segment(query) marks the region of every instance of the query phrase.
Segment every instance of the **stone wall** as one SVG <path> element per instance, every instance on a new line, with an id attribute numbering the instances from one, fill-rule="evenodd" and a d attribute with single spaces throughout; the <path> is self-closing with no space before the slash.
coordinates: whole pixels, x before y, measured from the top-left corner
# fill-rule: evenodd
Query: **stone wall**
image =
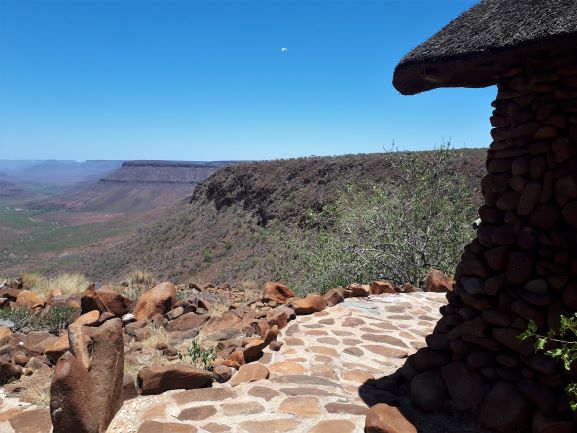
<path id="1" fill-rule="evenodd" d="M 535 321 L 542 332 L 559 327 L 559 316 L 573 314 L 577 309 L 577 55 L 576 49 L 532 52 L 520 57 L 498 82 L 498 94 L 491 119 L 493 141 L 488 152 L 487 173 L 482 182 L 484 205 L 478 210 L 481 220 L 476 239 L 466 247 L 457 270 L 454 292 L 448 294 L 449 304 L 442 308 L 442 316 L 433 334 L 427 337 L 428 346 L 410 358 L 401 372 L 410 383 L 411 398 L 416 405 L 425 410 L 453 408 L 462 411 L 473 411 L 482 425 L 500 431 L 515 431 L 533 426 L 533 432 L 571 432 L 573 416 L 563 389 L 570 379 L 559 363 L 542 354 L 535 354 L 532 341 L 521 342 L 516 337 L 527 328 L 529 320 Z"/>

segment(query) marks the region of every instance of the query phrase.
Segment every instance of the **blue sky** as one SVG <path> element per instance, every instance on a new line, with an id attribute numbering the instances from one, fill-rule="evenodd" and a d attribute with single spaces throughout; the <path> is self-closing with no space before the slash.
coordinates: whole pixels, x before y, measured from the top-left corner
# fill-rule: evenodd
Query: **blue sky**
<path id="1" fill-rule="evenodd" d="M 410 97 L 400 95 L 391 85 L 393 69 L 402 56 L 475 2 L 468 0 L 382 0 L 378 1 L 280 0 L 257 1 L 243 0 L 175 1 L 119 0 L 0 0 L 0 159 L 167 159 L 182 160 L 269 159 L 299 156 L 376 152 L 389 149 L 393 140 L 400 149 L 429 149 L 450 138 L 456 147 L 481 147 L 490 144 L 490 103 L 496 94 L 494 89 L 441 89 Z"/>

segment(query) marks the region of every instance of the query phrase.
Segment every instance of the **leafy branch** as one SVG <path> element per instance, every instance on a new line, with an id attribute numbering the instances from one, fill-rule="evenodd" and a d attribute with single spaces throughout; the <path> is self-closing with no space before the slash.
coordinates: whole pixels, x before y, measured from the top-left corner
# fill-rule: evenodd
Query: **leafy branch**
<path id="1" fill-rule="evenodd" d="M 577 337 L 577 312 L 572 316 L 560 316 L 560 325 L 558 334 L 552 328 L 545 334 L 539 333 L 537 324 L 531 320 L 526 330 L 518 336 L 518 340 L 524 341 L 534 337 L 535 353 L 542 352 L 546 355 L 563 363 L 565 370 L 570 371 L 577 358 L 577 341 L 571 340 Z M 577 411 L 577 383 L 572 382 L 565 387 L 566 394 L 568 397 L 570 406 L 573 411 Z M 567 336 L 569 339 L 563 338 Z"/>

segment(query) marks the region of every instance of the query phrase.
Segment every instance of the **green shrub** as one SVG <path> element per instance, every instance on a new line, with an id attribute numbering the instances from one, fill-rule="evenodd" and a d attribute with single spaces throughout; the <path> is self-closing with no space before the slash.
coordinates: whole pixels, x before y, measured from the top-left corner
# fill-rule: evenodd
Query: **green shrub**
<path id="1" fill-rule="evenodd" d="M 178 352 L 178 355 L 181 360 L 189 359 L 191 363 L 194 367 L 202 368 L 208 370 L 212 370 L 213 366 L 213 362 L 216 357 L 216 349 L 214 346 L 206 347 L 200 343 L 197 339 L 193 339 L 190 345 L 187 349 L 187 353 Z"/>
<path id="2" fill-rule="evenodd" d="M 213 255 L 212 255 L 211 251 L 205 249 L 203 252 L 203 259 L 205 263 L 211 263 L 213 259 Z"/>
<path id="3" fill-rule="evenodd" d="M 577 341 L 573 341 L 577 338 L 577 312 L 572 316 L 560 316 L 560 328 L 558 333 L 551 329 L 549 329 L 546 335 L 538 332 L 538 327 L 533 320 L 530 321 L 528 327 L 518 338 L 522 341 L 529 339 L 534 339 L 534 344 L 535 352 L 542 352 L 546 355 L 562 362 L 566 371 L 571 371 L 572 367 L 577 359 Z M 565 386 L 565 391 L 569 401 L 570 406 L 573 411 L 577 411 L 577 383 L 571 382 Z"/>
<path id="4" fill-rule="evenodd" d="M 57 335 L 62 331 L 79 316 L 80 310 L 76 308 L 67 306 L 53 306 L 43 317 L 38 313 L 34 313 L 28 310 L 20 308 L 10 309 L 4 309 L 0 310 L 0 320 L 7 320 L 14 324 L 13 328 L 16 332 L 26 327 L 35 330 L 43 330 Z"/>
<path id="5" fill-rule="evenodd" d="M 12 322 L 14 325 L 13 327 L 14 331 L 18 331 L 23 328 L 28 327 L 35 320 L 35 315 L 31 311 L 21 308 L 16 308 L 12 309 L 0 309 L 0 320 Z"/>
<path id="6" fill-rule="evenodd" d="M 57 305 L 50 308 L 49 312 L 43 317 L 38 319 L 36 323 L 32 326 L 39 330 L 46 330 L 56 335 L 57 335 L 68 327 L 80 314 L 80 310 L 73 307 L 62 305 Z"/>
<path id="7" fill-rule="evenodd" d="M 368 282 L 375 279 L 388 279 L 400 284 L 408 282 L 416 286 L 422 285 L 429 270 L 435 268 L 452 275 L 464 247 L 474 236 L 472 223 L 476 216 L 476 210 L 472 204 L 474 193 L 463 180 L 464 175 L 453 170 L 451 164 L 455 157 L 455 151 L 444 145 L 427 157 L 417 153 L 395 154 L 389 163 L 397 166 L 398 177 L 394 182 L 394 186 L 386 188 L 382 185 L 357 183 L 346 188 L 332 205 L 324 207 L 322 211 L 310 215 L 311 226 L 321 227 L 315 235 L 303 241 L 297 237 L 289 238 L 287 243 L 291 256 L 282 263 L 280 275 L 301 295 L 310 291 L 325 291 L 332 287 L 342 286 L 354 282 Z"/>

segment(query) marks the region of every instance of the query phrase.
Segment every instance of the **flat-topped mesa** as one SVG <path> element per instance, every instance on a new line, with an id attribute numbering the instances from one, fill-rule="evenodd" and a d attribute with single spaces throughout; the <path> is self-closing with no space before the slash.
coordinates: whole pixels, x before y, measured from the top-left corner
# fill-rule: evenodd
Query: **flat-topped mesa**
<path id="1" fill-rule="evenodd" d="M 517 338 L 533 320 L 542 334 L 559 329 L 560 315 L 572 315 L 577 309 L 577 5 L 574 0 L 505 1 L 486 0 L 475 6 L 404 58 L 395 71 L 394 85 L 406 95 L 437 87 L 461 86 L 476 87 L 497 84 L 498 92 L 491 121 L 493 141 L 487 155 L 487 174 L 482 181 L 484 204 L 479 210 L 481 220 L 476 239 L 467 245 L 457 269 L 455 291 L 448 294 L 449 304 L 441 309 L 443 317 L 427 340 L 428 347 L 409 358 L 402 372 L 410 384 L 412 401 L 422 409 L 433 410 L 449 407 L 477 412 L 479 423 L 497 431 L 515 431 L 533 426 L 533 432 L 556 431 L 574 431 L 573 417 L 563 388 L 572 380 L 559 363 L 543 354 L 535 354 L 532 341 L 521 341 Z M 476 38 L 461 45 L 468 34 Z"/>

